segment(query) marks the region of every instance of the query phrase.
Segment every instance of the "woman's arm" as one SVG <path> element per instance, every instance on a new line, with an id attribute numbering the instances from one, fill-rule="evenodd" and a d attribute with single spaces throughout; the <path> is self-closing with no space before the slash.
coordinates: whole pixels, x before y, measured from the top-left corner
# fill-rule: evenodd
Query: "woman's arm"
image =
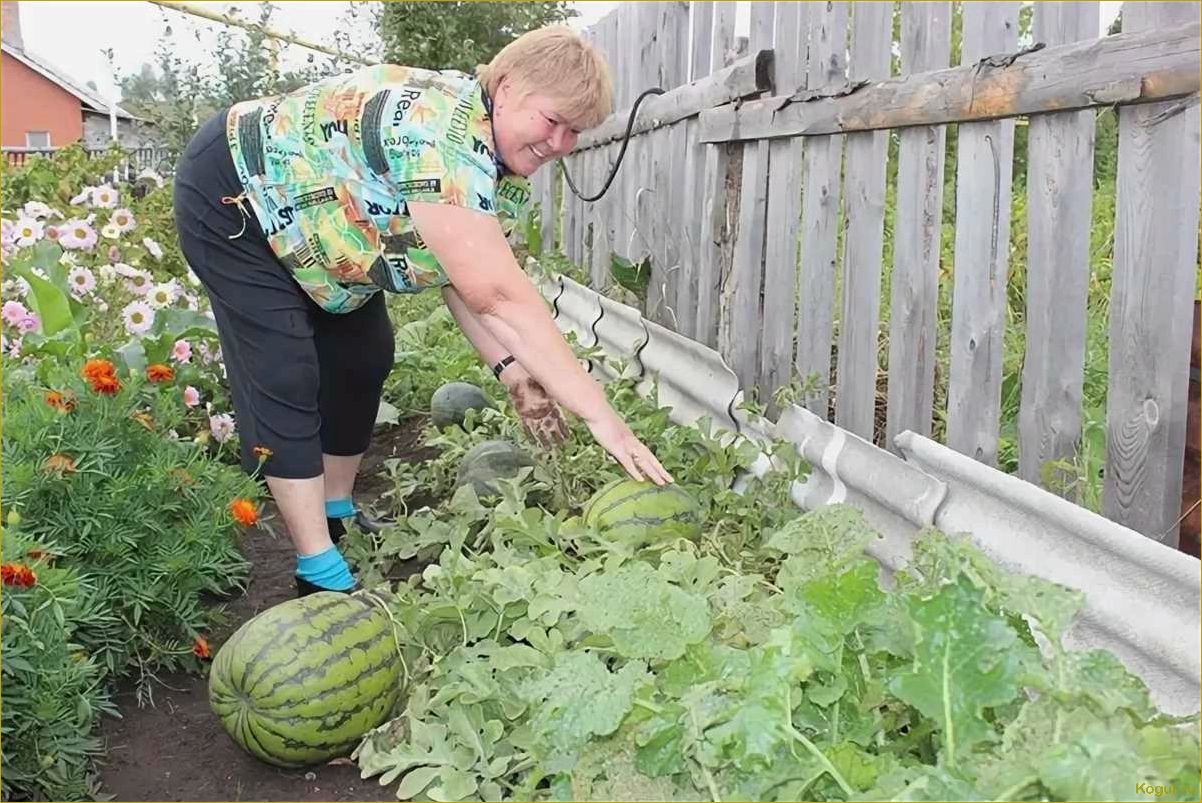
<path id="1" fill-rule="evenodd" d="M 648 448 L 637 439 L 608 403 L 599 384 L 584 371 L 552 320 L 544 300 L 517 264 L 497 220 L 488 215 L 448 204 L 410 202 L 407 207 L 421 236 L 445 270 L 457 294 L 482 328 L 526 369 L 561 404 L 585 421 L 596 439 L 636 479 L 647 477 L 658 484 L 673 481 Z"/>
<path id="2" fill-rule="evenodd" d="M 543 386 L 529 374 L 519 361 L 515 360 L 505 367 L 498 378 L 508 391 L 514 410 L 526 432 L 543 446 L 550 447 L 565 440 L 568 434 L 568 427 L 557 405 Z M 504 347 L 491 335 L 466 306 L 453 286 L 447 285 L 442 290 L 443 298 L 460 328 L 485 363 L 492 367 L 508 354 Z"/>
<path id="3" fill-rule="evenodd" d="M 491 367 L 509 354 L 505 347 L 489 332 L 469 309 L 452 284 L 442 287 L 442 295 L 447 306 L 459 327 L 485 363 Z"/>

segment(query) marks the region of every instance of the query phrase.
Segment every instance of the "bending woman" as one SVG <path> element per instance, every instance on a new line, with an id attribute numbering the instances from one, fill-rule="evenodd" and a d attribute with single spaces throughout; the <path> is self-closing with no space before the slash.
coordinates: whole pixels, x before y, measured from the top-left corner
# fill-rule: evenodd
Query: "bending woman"
<path id="1" fill-rule="evenodd" d="M 557 403 L 584 420 L 595 438 L 633 478 L 663 484 L 672 478 L 609 405 L 599 385 L 582 369 L 508 245 L 506 234 L 531 198 L 527 176 L 573 149 L 579 132 L 599 124 L 612 110 L 612 90 L 607 67 L 598 52 L 567 27 L 555 26 L 528 33 L 506 47 L 475 76 L 382 64 L 322 80 L 292 93 L 237 103 L 203 125 L 179 160 L 175 184 L 175 215 L 182 251 L 209 294 L 222 346 L 246 469 L 258 466 L 257 446 L 270 450 L 262 471 L 296 547 L 298 594 L 354 588 L 354 581 L 336 545 L 353 508 L 354 479 L 371 436 L 385 378 L 392 367 L 394 341 L 381 290 L 405 294 L 438 287 L 465 336 L 508 388 L 525 427 L 541 439 L 560 438 L 567 432 Z"/>

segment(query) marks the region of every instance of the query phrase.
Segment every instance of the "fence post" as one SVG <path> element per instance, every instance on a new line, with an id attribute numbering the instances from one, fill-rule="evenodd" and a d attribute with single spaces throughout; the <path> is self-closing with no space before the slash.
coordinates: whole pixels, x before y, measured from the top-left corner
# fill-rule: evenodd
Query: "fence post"
<path id="1" fill-rule="evenodd" d="M 1170 546 L 1177 546 L 1186 419 L 1191 316 L 1190 307 L 1196 289 L 1199 210 L 1199 108 L 1186 101 L 1120 107 L 1115 238 L 1110 310 L 1110 336 L 1107 423 L 1107 457 L 1102 510 L 1107 517 Z M 1175 27 L 1199 21 L 1199 7 L 1192 3 L 1151 2 L 1123 4 L 1123 31 L 1128 32 L 1158 27 Z"/>

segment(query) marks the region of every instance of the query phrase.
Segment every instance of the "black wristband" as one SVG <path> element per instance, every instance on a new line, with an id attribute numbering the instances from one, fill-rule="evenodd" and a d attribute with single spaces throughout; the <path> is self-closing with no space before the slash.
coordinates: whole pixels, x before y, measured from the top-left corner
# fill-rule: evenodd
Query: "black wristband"
<path id="1" fill-rule="evenodd" d="M 509 355 L 501 360 L 492 367 L 493 372 L 495 377 L 499 380 L 501 374 L 506 367 L 515 361 L 515 356 Z"/>

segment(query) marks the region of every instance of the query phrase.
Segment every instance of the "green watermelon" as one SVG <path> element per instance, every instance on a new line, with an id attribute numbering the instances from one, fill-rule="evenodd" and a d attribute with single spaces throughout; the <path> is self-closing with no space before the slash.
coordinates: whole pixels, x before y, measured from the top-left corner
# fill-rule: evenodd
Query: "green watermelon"
<path id="1" fill-rule="evenodd" d="M 214 659 L 209 680 L 209 702 L 228 734 L 243 748 L 262 761 L 282 767 L 299 767 L 350 753 L 368 731 L 383 723 L 391 714 L 402 690 L 402 670 L 390 619 L 381 608 L 362 597 L 333 592 L 319 592 L 269 608 L 242 625 L 220 649 Z"/>
<path id="2" fill-rule="evenodd" d="M 503 440 L 487 440 L 476 445 L 466 453 L 460 464 L 457 475 L 456 488 L 471 483 L 479 497 L 493 496 L 499 493 L 495 480 L 516 478 L 522 468 L 533 467 L 537 464 L 532 457 L 511 442 Z"/>
<path id="3" fill-rule="evenodd" d="M 479 386 L 463 382 L 452 382 L 443 385 L 436 390 L 431 398 L 431 415 L 434 425 L 441 430 L 450 425 L 462 425 L 468 410 L 492 408 L 492 405 Z"/>
<path id="4" fill-rule="evenodd" d="M 583 513 L 583 521 L 610 539 L 640 546 L 681 537 L 694 540 L 700 536 L 702 529 L 702 509 L 696 499 L 678 484 L 658 486 L 650 482 L 641 482 L 630 479 L 619 479 L 598 490 L 586 504 Z"/>

